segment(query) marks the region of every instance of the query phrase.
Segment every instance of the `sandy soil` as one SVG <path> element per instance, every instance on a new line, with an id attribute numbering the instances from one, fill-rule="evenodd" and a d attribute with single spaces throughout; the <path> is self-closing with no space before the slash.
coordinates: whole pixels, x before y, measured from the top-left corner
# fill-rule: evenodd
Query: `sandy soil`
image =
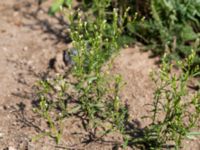
<path id="1" fill-rule="evenodd" d="M 113 149 L 112 144 L 104 145 L 100 143 L 81 144 L 85 134 L 80 121 L 75 118 L 70 119 L 66 121 L 66 129 L 64 133 L 63 139 L 60 145 L 56 145 L 54 141 L 47 137 L 43 138 L 37 142 L 31 142 L 31 140 L 40 130 L 43 126 L 42 121 L 33 114 L 31 104 L 34 99 L 34 95 L 32 95 L 32 88 L 36 81 L 40 79 L 47 72 L 49 64 L 49 60 L 57 55 L 61 50 L 65 48 L 64 44 L 68 41 L 68 36 L 63 32 L 63 28 L 67 28 L 67 25 L 57 18 L 50 18 L 46 13 L 49 4 L 45 3 L 41 10 L 36 13 L 37 7 L 33 0 L 1 0 L 0 3 L 0 65 L 0 149 L 17 150 L 36 150 L 73 149 L 94 149 L 101 150 Z M 149 122 L 148 121 L 139 119 L 148 112 L 144 105 L 150 103 L 151 103 L 153 94 L 153 84 L 149 77 L 149 72 L 156 67 L 154 59 L 149 59 L 149 53 L 140 53 L 138 46 L 134 46 L 136 47 L 124 49 L 115 60 L 113 66 L 112 72 L 121 74 L 127 84 L 122 91 L 121 97 L 129 102 L 131 117 L 133 120 L 138 122 L 138 125 L 142 127 Z M 200 150 L 200 143 L 196 142 L 186 142 L 185 150 Z M 81 133 L 79 136 L 75 135 L 75 131 Z"/>
<path id="2" fill-rule="evenodd" d="M 49 22 L 56 20 L 49 18 L 49 20 L 35 17 L 33 12 L 36 12 L 36 6 L 32 4 L 34 0 L 30 1 L 22 0 L 7 0 L 5 1 L 0 1 L 0 53 L 1 51 L 0 60 L 0 123 L 0 149 L 11 147 L 22 150 L 29 146 L 29 150 L 32 144 L 29 144 L 30 139 L 34 134 L 29 133 L 35 130 L 32 126 L 33 121 L 25 118 L 26 114 L 31 113 L 31 101 L 32 99 L 30 94 L 32 87 L 35 83 L 35 81 L 39 79 L 42 73 L 46 71 L 48 67 L 49 60 L 56 55 L 57 50 L 59 50 L 61 45 L 58 37 L 59 31 L 59 27 L 51 27 Z M 44 11 L 39 11 L 38 13 L 45 18 Z M 38 149 L 36 145 L 31 149 Z M 44 148 L 48 150 L 52 148 Z"/>

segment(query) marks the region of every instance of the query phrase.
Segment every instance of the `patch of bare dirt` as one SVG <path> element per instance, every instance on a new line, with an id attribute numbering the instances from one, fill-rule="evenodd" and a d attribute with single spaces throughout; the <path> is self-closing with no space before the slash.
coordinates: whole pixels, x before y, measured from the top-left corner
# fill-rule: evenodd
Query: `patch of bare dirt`
<path id="1" fill-rule="evenodd" d="M 131 118 L 139 122 L 143 122 L 143 123 L 139 125 L 142 127 L 146 126 L 148 121 L 141 120 L 141 117 L 145 116 L 148 112 L 147 107 L 146 105 L 152 103 L 153 97 L 154 85 L 149 76 L 150 72 L 154 69 L 156 69 L 155 60 L 156 59 L 149 59 L 149 53 L 147 53 L 141 52 L 139 47 L 135 45 L 135 47 L 122 50 L 117 58 L 115 59 L 114 64 L 113 72 L 122 75 L 123 79 L 126 84 L 122 90 L 121 93 L 121 98 L 126 101 L 128 101 L 128 102 L 130 109 Z"/>
<path id="2" fill-rule="evenodd" d="M 58 38 L 59 32 L 59 27 L 51 28 L 50 22 L 45 18 L 46 14 L 41 9 L 38 13 L 42 19 L 37 18 L 34 14 L 37 9 L 36 4 L 34 0 L 8 0 L 4 1 L 0 1 L 0 53 L 1 51 L 0 60 L 0 119 L 0 149 L 12 148 L 21 150 L 30 149 L 42 149 L 42 145 L 46 145 L 44 149 L 52 149 L 52 146 L 49 146 L 49 141 L 45 142 L 44 140 L 42 144 L 34 144 L 30 143 L 30 139 L 34 136 L 36 132 L 34 126 L 33 116 L 31 119 L 25 116 L 32 116 L 31 99 L 32 101 L 31 94 L 32 87 L 35 83 L 47 69 L 49 64 L 49 60 L 56 55 L 57 51 L 61 49 L 62 45 Z M 49 20 L 56 22 L 56 19 L 49 19 Z"/>

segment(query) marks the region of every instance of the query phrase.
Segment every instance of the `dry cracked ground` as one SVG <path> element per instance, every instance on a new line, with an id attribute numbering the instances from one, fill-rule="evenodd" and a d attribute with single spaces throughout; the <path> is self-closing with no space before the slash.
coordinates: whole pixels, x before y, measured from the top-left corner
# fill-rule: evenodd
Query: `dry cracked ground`
<path id="1" fill-rule="evenodd" d="M 37 115 L 32 112 L 32 101 L 34 100 L 34 96 L 32 93 L 32 88 L 38 79 L 39 80 L 49 69 L 49 62 L 52 58 L 56 57 L 58 53 L 63 50 L 68 39 L 63 29 L 67 28 L 67 24 L 58 18 L 51 18 L 46 14 L 49 3 L 45 3 L 39 10 L 34 0 L 1 0 L 0 3 L 0 149 L 17 150 L 43 150 L 66 149 L 91 149 L 104 150 L 112 149 L 112 144 L 91 143 L 87 144 L 82 143 L 85 134 L 82 128 L 81 123 L 74 118 L 70 119 L 66 122 L 66 130 L 63 135 L 63 139 L 60 145 L 56 145 L 53 139 L 45 137 L 36 142 L 32 142 L 31 139 L 40 132 L 41 129 L 44 125 Z M 113 72 L 121 74 L 127 83 L 121 94 L 122 99 L 127 100 L 130 106 L 130 111 L 132 119 L 138 122 L 142 122 L 141 118 L 147 111 L 144 104 L 150 103 L 152 99 L 153 89 L 153 84 L 149 77 L 150 70 L 156 68 L 155 61 L 154 59 L 149 59 L 149 54 L 140 52 L 138 46 L 122 50 L 115 60 L 113 67 Z M 183 149 L 188 150 L 200 150 L 200 143 L 197 141 L 186 141 Z M 80 135 L 76 136 L 75 131 L 79 131 Z M 143 126 L 148 120 L 140 125 Z"/>

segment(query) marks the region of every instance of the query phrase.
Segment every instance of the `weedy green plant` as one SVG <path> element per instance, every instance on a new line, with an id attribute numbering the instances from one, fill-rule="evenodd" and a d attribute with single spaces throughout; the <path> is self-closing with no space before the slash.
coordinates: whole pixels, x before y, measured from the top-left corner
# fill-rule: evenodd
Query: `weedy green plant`
<path id="1" fill-rule="evenodd" d="M 47 80 L 39 81 L 37 86 L 37 90 L 38 102 L 34 108 L 33 111 L 39 114 L 46 121 L 48 126 L 50 130 L 44 132 L 40 134 L 33 138 L 33 140 L 38 140 L 38 138 L 40 138 L 44 136 L 50 136 L 56 139 L 57 144 L 60 140 L 62 133 L 62 127 L 63 129 L 62 121 L 64 117 L 69 115 L 69 113 L 67 107 L 69 96 L 66 91 L 67 85 L 67 83 L 63 77 L 60 76 L 53 80 Z"/>
<path id="2" fill-rule="evenodd" d="M 102 137 L 113 131 L 119 130 L 117 131 L 123 132 L 125 123 L 128 115 L 127 107 L 123 105 L 119 97 L 119 92 L 118 88 L 120 88 L 121 84 L 120 77 L 118 76 L 113 79 L 113 77 L 106 75 L 101 73 L 97 75 L 89 77 L 88 76 L 84 79 L 78 83 L 76 85 L 77 92 L 79 93 L 78 99 L 79 99 L 77 107 L 78 107 L 78 114 L 84 121 L 85 119 L 85 124 L 88 131 L 90 131 L 94 137 L 94 138 L 98 137 Z M 111 84 L 113 81 L 114 85 L 112 87 Z"/>
<path id="3" fill-rule="evenodd" d="M 118 130 L 123 133 L 125 124 L 128 118 L 127 106 L 123 105 L 119 97 L 119 94 L 121 86 L 121 78 L 118 76 L 113 78 L 105 72 L 102 71 L 102 66 L 111 58 L 113 54 L 119 51 L 119 47 L 117 40 L 121 31 L 120 25 L 118 23 L 118 12 L 114 8 L 112 14 L 108 14 L 113 17 L 111 24 L 104 17 L 104 11 L 108 6 L 107 2 L 103 3 L 96 1 L 96 7 L 100 7 L 98 16 L 94 16 L 94 12 L 84 15 L 81 12 L 75 13 L 70 16 L 70 32 L 73 48 L 66 52 L 72 63 L 71 73 L 75 82 L 71 83 L 66 74 L 65 78 L 57 78 L 50 80 L 41 81 L 39 85 L 38 95 L 39 99 L 39 103 L 35 109 L 36 112 L 47 121 L 50 131 L 44 133 L 43 135 L 53 136 L 58 143 L 62 134 L 63 119 L 72 116 L 76 116 L 82 119 L 86 130 L 91 134 L 93 138 L 101 138 L 111 132 Z M 75 94 L 70 93 L 68 87 L 72 88 Z"/>
<path id="4" fill-rule="evenodd" d="M 125 121 L 127 113 L 127 108 L 121 104 L 119 97 L 119 86 L 121 81 L 118 76 L 114 82 L 109 76 L 102 72 L 102 66 L 115 54 L 119 51 L 119 46 L 117 42 L 120 34 L 122 32 L 121 27 L 118 23 L 118 12 L 114 9 L 111 15 L 113 18 L 113 22 L 109 23 L 106 19 L 104 10 L 107 8 L 110 1 L 105 1 L 105 3 L 100 3 L 100 1 L 94 1 L 95 7 L 100 7 L 99 11 L 99 15 L 94 17 L 93 12 L 88 14 L 84 15 L 79 12 L 77 14 L 73 14 L 70 18 L 71 24 L 71 35 L 73 48 L 76 52 L 76 55 L 71 55 L 74 64 L 72 70 L 73 75 L 77 78 L 78 81 L 76 87 L 79 96 L 80 112 L 86 119 L 89 126 L 91 125 L 95 132 L 97 128 L 102 127 L 104 128 L 102 123 L 106 122 L 110 124 L 111 128 L 107 129 L 104 133 L 108 133 L 116 128 L 122 131 L 122 125 Z M 115 85 L 113 90 L 110 85 L 113 81 Z M 126 15 L 124 13 L 124 18 Z"/>
<path id="5" fill-rule="evenodd" d="M 197 53 L 197 58 L 194 63 L 199 65 L 199 42 L 198 42 L 200 27 L 199 21 L 200 17 L 200 2 L 197 0 L 190 1 L 192 0 L 159 0 L 161 1 L 153 0 L 149 0 L 151 1 L 145 0 L 148 1 L 147 9 L 150 9 L 145 16 L 147 16 L 144 22 L 139 21 L 137 22 L 129 23 L 127 27 L 128 31 L 132 32 L 135 37 L 145 44 L 150 46 L 155 55 L 163 54 L 168 51 L 170 58 L 177 59 L 181 58 L 186 57 L 191 53 L 191 49 L 194 49 Z M 134 8 L 137 6 L 131 6 Z M 138 7 L 143 7 L 142 5 Z"/>
<path id="6" fill-rule="evenodd" d="M 99 72 L 99 69 L 100 71 L 102 65 L 111 57 L 113 53 L 117 52 L 119 49 L 118 42 L 117 44 L 117 39 L 119 35 L 119 30 L 117 24 L 117 13 L 115 10 L 114 15 L 115 20 L 112 25 L 108 24 L 106 20 L 102 19 L 97 20 L 93 21 L 89 21 L 85 22 L 80 17 L 76 27 L 72 23 L 71 33 L 71 37 L 73 41 L 72 43 L 74 47 L 77 51 L 77 55 L 73 56 L 73 60 L 75 63 L 74 71 L 75 71 L 77 75 L 85 74 L 89 74 L 93 71 L 94 72 Z"/>
<path id="7" fill-rule="evenodd" d="M 54 79 L 45 80 L 39 82 L 38 89 L 38 97 L 39 101 L 33 111 L 37 113 L 47 122 L 48 128 L 42 133 L 33 138 L 33 140 L 37 140 L 44 136 L 49 136 L 55 138 L 58 144 L 62 135 L 64 124 L 65 119 L 74 116 L 82 119 L 84 123 L 83 125 L 88 132 L 90 133 L 93 140 L 101 138 L 111 132 L 116 131 L 124 132 L 125 128 L 124 128 L 128 118 L 128 110 L 127 106 L 123 105 L 119 97 L 119 93 L 122 86 L 121 76 L 117 76 L 114 78 L 109 75 L 102 73 L 100 73 L 95 75 L 85 76 L 85 78 L 76 78 L 76 81 L 72 83 L 67 79 L 62 78 L 64 77 L 57 77 Z M 68 90 L 71 89 L 72 91 Z"/>
<path id="8" fill-rule="evenodd" d="M 154 95 L 154 101 L 152 105 L 153 109 L 152 108 L 150 119 L 152 120 L 152 124 L 144 128 L 143 135 L 140 139 L 133 139 L 132 143 L 133 142 L 138 143 L 143 143 L 147 149 L 160 149 L 165 146 L 166 148 L 173 147 L 176 149 L 180 149 L 182 140 L 190 134 L 195 133 L 190 131 L 199 125 L 200 121 L 200 91 L 191 91 L 188 86 L 188 81 L 192 78 L 200 74 L 200 69 L 197 65 L 194 69 L 192 66 L 195 56 L 194 51 L 188 58 L 183 61 L 179 61 L 176 65 L 177 65 L 183 70 L 179 72 L 173 72 L 174 65 L 167 62 L 166 57 L 164 57 L 162 61 L 162 65 L 158 76 L 156 72 L 152 73 L 152 78 L 156 85 L 156 89 Z M 200 132 L 196 132 L 196 135 L 200 133 Z"/>

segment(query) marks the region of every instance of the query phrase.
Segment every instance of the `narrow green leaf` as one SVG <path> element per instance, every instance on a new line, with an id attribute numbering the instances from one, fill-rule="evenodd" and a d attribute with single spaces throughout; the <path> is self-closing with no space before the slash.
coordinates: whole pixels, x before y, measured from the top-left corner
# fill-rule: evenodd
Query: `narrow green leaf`
<path id="1" fill-rule="evenodd" d="M 63 5 L 65 1 L 66 0 L 55 0 L 51 7 L 50 8 L 48 14 L 51 15 L 55 15 L 56 12 L 59 11 L 59 10 Z"/>

